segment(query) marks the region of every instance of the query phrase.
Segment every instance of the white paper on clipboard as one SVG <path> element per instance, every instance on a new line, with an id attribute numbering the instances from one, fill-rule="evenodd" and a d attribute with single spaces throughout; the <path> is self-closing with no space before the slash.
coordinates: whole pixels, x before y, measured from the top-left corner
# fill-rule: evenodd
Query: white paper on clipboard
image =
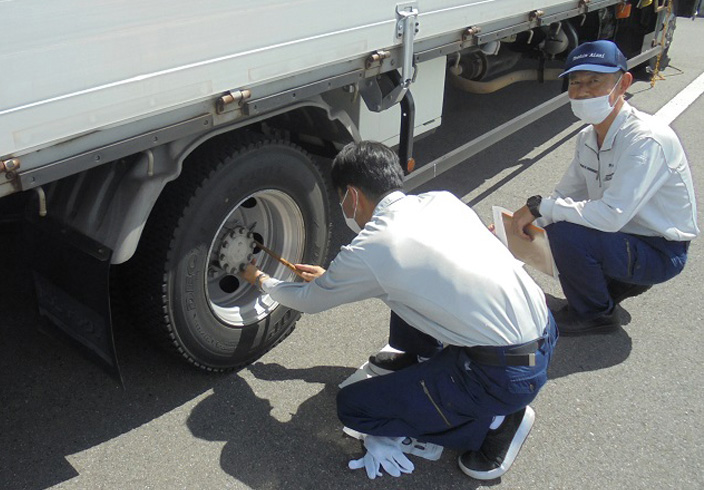
<path id="1" fill-rule="evenodd" d="M 539 271 L 556 278 L 558 277 L 558 272 L 549 245 L 547 233 L 545 229 L 532 224 L 526 228 L 526 232 L 533 237 L 533 241 L 528 241 L 515 234 L 511 233 L 510 228 L 513 213 L 506 209 L 498 206 L 492 206 L 492 212 L 496 235 L 509 250 L 511 251 L 515 258 L 529 265 Z"/>

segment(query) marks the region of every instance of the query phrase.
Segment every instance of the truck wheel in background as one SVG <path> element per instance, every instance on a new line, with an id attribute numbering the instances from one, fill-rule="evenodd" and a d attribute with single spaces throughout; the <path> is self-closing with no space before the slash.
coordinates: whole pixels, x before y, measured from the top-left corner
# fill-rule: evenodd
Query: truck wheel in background
<path id="1" fill-rule="evenodd" d="M 304 151 L 288 142 L 262 140 L 246 144 L 221 139 L 217 145 L 210 144 L 189 156 L 179 178 L 166 187 L 151 215 L 141 239 L 139 249 L 130 266 L 133 285 L 139 281 L 131 296 L 140 314 L 135 321 L 165 342 L 171 349 L 201 369 L 221 371 L 240 367 L 257 359 L 291 332 L 301 314 L 277 303 L 268 295 L 261 293 L 233 273 L 236 264 L 227 264 L 234 238 L 241 241 L 242 226 L 250 231 L 254 238 L 293 263 L 322 264 L 326 257 L 330 234 L 328 190 L 320 171 Z M 256 247 L 251 251 L 261 269 L 272 276 L 285 280 L 294 280 L 296 275 Z"/>

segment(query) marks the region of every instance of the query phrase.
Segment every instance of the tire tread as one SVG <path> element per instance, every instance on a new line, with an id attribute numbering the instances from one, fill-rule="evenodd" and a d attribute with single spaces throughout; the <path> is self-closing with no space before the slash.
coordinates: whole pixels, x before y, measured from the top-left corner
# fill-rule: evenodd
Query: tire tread
<path id="1" fill-rule="evenodd" d="M 176 230 L 182 227 L 186 213 L 210 178 L 233 159 L 268 145 L 278 145 L 290 147 L 304 154 L 313 165 L 320 182 L 325 182 L 321 165 L 299 146 L 280 138 L 270 139 L 258 134 L 249 133 L 244 135 L 227 135 L 201 147 L 186 159 L 180 176 L 167 185 L 158 199 L 142 234 L 137 252 L 127 265 L 130 284 L 128 296 L 135 312 L 136 323 L 160 346 L 184 359 L 195 367 L 212 372 L 223 372 L 239 369 L 252 361 L 248 361 L 226 368 L 217 368 L 205 365 L 197 360 L 180 344 L 169 314 L 167 275 L 165 265 L 173 259 Z M 283 341 L 294 329 L 300 313 L 283 316 L 282 320 L 291 323 L 283 326 L 284 334 L 256 354 L 262 355 Z M 330 233 L 326 234 L 325 250 L 329 251 Z M 158 297 L 161 307 L 154 308 L 154 300 Z"/>

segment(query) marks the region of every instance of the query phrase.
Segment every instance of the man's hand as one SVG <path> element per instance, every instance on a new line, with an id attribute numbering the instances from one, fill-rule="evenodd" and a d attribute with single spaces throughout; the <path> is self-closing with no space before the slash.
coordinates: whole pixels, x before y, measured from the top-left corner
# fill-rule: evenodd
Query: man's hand
<path id="1" fill-rule="evenodd" d="M 295 264 L 296 269 L 300 271 L 305 281 L 309 282 L 324 274 L 327 271 L 321 267 L 316 265 L 300 264 Z"/>
<path id="2" fill-rule="evenodd" d="M 325 269 L 317 265 L 299 264 L 295 264 L 296 269 L 300 272 L 305 281 L 309 282 L 325 273 Z M 245 268 L 245 270 L 240 273 L 241 277 L 249 283 L 258 287 L 257 281 L 259 277 L 266 274 L 257 268 L 254 263 L 249 263 Z"/>
<path id="3" fill-rule="evenodd" d="M 526 205 L 514 212 L 511 224 L 511 230 L 513 234 L 517 235 L 526 240 L 531 241 L 534 239 L 525 232 L 525 228 L 536 219 Z"/>
<path id="4" fill-rule="evenodd" d="M 241 274 L 242 278 L 251 284 L 256 286 L 256 281 L 259 275 L 263 273 L 253 264 L 251 263 L 246 266 L 244 271 Z"/>

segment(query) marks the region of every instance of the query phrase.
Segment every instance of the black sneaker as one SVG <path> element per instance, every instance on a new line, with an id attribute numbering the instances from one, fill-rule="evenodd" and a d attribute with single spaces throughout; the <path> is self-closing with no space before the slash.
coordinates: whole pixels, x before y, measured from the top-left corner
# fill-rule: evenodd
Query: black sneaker
<path id="1" fill-rule="evenodd" d="M 535 418 L 535 412 L 528 406 L 523 409 L 506 417 L 502 424 L 495 430 L 489 431 L 479 451 L 467 451 L 459 456 L 458 463 L 461 470 L 470 477 L 480 480 L 490 480 L 498 478 L 507 472 L 514 461 L 519 451 L 526 439 L 533 425 Z"/>
<path id="2" fill-rule="evenodd" d="M 653 286 L 649 285 L 644 285 L 632 284 L 614 280 L 610 280 L 607 287 L 610 294 L 614 302 L 615 303 L 619 303 L 628 298 L 639 295 L 649 290 Z"/>
<path id="3" fill-rule="evenodd" d="M 587 320 L 579 317 L 572 313 L 568 306 L 566 306 L 553 314 L 560 335 L 570 336 L 611 333 L 617 330 L 621 324 L 620 315 L 620 309 L 617 304 L 610 313 L 602 315 L 596 318 Z"/>
<path id="4" fill-rule="evenodd" d="M 418 363 L 418 356 L 415 354 L 400 352 L 381 351 L 375 355 L 369 357 L 369 369 L 376 374 L 383 375 L 400 370 Z"/>

